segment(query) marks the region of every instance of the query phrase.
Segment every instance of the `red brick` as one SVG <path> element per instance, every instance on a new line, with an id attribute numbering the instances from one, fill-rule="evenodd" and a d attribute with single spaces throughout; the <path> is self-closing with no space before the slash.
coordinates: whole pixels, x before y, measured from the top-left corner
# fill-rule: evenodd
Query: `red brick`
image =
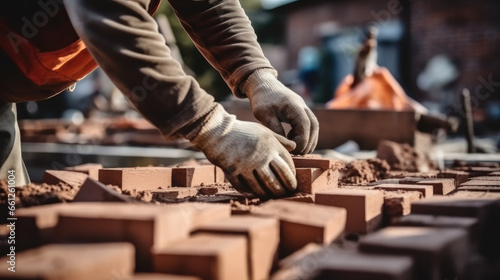
<path id="1" fill-rule="evenodd" d="M 168 274 L 156 273 L 139 273 L 134 275 L 130 278 L 125 279 L 128 280 L 201 280 L 203 279 L 197 277 L 191 276 L 184 276 Z"/>
<path id="2" fill-rule="evenodd" d="M 430 280 L 449 279 L 453 279 L 462 274 L 468 256 L 467 235 L 466 231 L 461 229 L 444 229 L 417 227 L 388 227 L 360 239 L 359 250 L 364 253 L 380 254 L 399 255 L 411 256 L 414 261 L 414 279 L 426 279 Z"/>
<path id="3" fill-rule="evenodd" d="M 341 169 L 345 167 L 345 162 L 340 160 L 324 159 L 309 158 L 299 157 L 293 157 L 294 164 L 296 168 L 320 168 L 325 170 L 328 169 L 337 170 Z"/>
<path id="4" fill-rule="evenodd" d="M 450 178 L 425 178 L 421 180 L 420 179 L 417 183 L 416 181 L 415 184 L 420 185 L 432 185 L 433 187 L 433 193 L 436 195 L 444 195 L 448 194 L 456 189 L 455 182 L 455 180 Z M 400 183 L 404 184 L 404 182 L 400 180 Z"/>
<path id="5" fill-rule="evenodd" d="M 152 191 L 153 199 L 160 201 L 164 201 L 169 199 L 180 198 L 192 197 L 197 195 L 198 193 L 198 189 L 194 188 L 176 187 L 172 187 L 164 190 L 158 190 Z"/>
<path id="6" fill-rule="evenodd" d="M 69 185 L 78 187 L 82 185 L 88 177 L 88 175 L 77 172 L 57 170 L 46 170 L 43 176 L 42 181 L 44 183 L 52 185 L 56 185 L 61 182 Z"/>
<path id="7" fill-rule="evenodd" d="M 134 269 L 134 249 L 132 245 L 128 243 L 111 243 L 107 244 L 82 244 L 48 245 L 31 250 L 16 253 L 16 272 L 7 271 L 8 264 L 7 257 L 1 258 L 0 271 L 0 279 L 19 279 L 34 280 L 43 279 L 76 280 L 82 279 L 105 280 L 114 279 L 118 276 L 125 278 L 131 276 Z"/>
<path id="8" fill-rule="evenodd" d="M 57 224 L 58 219 L 57 214 L 57 210 L 68 205 L 64 203 L 57 204 L 54 204 L 16 209 L 16 216 L 18 219 L 16 223 L 16 242 L 18 243 L 15 248 L 22 250 L 36 247 L 53 242 L 53 237 L 54 229 Z"/>
<path id="9" fill-rule="evenodd" d="M 155 272 L 197 276 L 203 279 L 210 280 L 231 280 L 238 279 L 245 280 L 249 279 L 248 275 L 246 238 L 242 236 L 236 235 L 198 234 L 188 239 L 169 246 L 159 247 L 153 249 L 153 264 Z"/>
<path id="10" fill-rule="evenodd" d="M 337 190 L 323 191 L 315 193 L 315 198 L 316 204 L 338 207 L 345 208 L 347 212 L 346 225 L 345 229 L 347 233 L 366 233 L 371 232 L 379 228 L 382 220 L 382 209 L 384 200 L 382 191 L 368 190 L 355 190 L 339 189 Z"/>
<path id="11" fill-rule="evenodd" d="M 392 225 L 397 226 L 423 227 L 446 228 L 457 228 L 464 229 L 467 233 L 471 246 L 476 246 L 476 242 L 478 238 L 479 234 L 479 224 L 477 218 L 461 217 L 438 216 L 428 215 L 415 214 L 411 214 L 401 218 Z"/>
<path id="12" fill-rule="evenodd" d="M 432 197 L 433 195 L 433 186 L 431 185 L 427 185 L 405 184 L 381 184 L 374 187 L 377 189 L 379 189 L 387 191 L 416 191 L 420 193 L 421 193 L 422 197 L 427 198 Z"/>
<path id="13" fill-rule="evenodd" d="M 498 238 L 500 234 L 500 226 L 498 222 L 500 219 L 500 203 L 498 198 L 483 198 L 452 196 L 443 196 L 419 201 L 412 204 L 412 212 L 416 214 L 436 215 L 456 217 L 470 217 L 479 219 L 479 249 L 482 254 L 495 257 L 500 257 L 500 242 Z"/>
<path id="14" fill-rule="evenodd" d="M 385 215 L 388 221 L 395 217 L 398 217 L 410 214 L 411 210 L 411 206 L 412 202 L 420 200 L 421 193 L 414 191 L 404 191 L 398 192 L 388 191 L 384 193 L 384 217 Z"/>
<path id="15" fill-rule="evenodd" d="M 65 168 L 65 170 L 69 171 L 78 172 L 86 174 L 91 178 L 97 180 L 98 180 L 98 171 L 103 168 L 102 164 L 93 163 L 89 163 L 87 164 L 86 164 L 75 166 Z"/>
<path id="16" fill-rule="evenodd" d="M 500 168 L 496 167 L 474 167 L 467 166 L 463 167 L 458 167 L 453 169 L 464 171 L 469 173 L 469 177 L 486 176 L 487 176 L 491 173 L 496 172 L 500 172 Z"/>
<path id="17" fill-rule="evenodd" d="M 272 265 L 277 252 L 279 241 L 279 222 L 277 219 L 256 217 L 252 216 L 238 216 L 229 218 L 217 220 L 207 223 L 196 230 L 196 233 L 238 234 L 247 237 L 247 244 L 249 271 L 250 279 L 257 280 L 262 280 L 267 279 L 271 271 Z"/>
<path id="18" fill-rule="evenodd" d="M 482 180 L 476 179 L 478 180 L 470 180 L 461 184 L 460 186 L 462 187 L 469 186 L 477 186 L 492 187 L 496 187 L 500 188 L 500 180 L 495 181 L 493 180 Z"/>
<path id="19" fill-rule="evenodd" d="M 472 177 L 471 180 L 472 181 L 476 180 L 491 181 L 498 181 L 496 182 L 500 181 L 500 176 L 480 176 L 476 177 Z"/>
<path id="20" fill-rule="evenodd" d="M 298 202 L 279 200 L 271 200 L 251 210 L 251 214 L 262 216 L 274 217 L 280 219 L 280 255 L 285 256 L 298 250 L 309 243 L 313 242 L 321 244 L 328 244 L 341 236 L 344 232 L 346 219 L 346 209 L 320 205 L 314 205 Z"/>
<path id="21" fill-rule="evenodd" d="M 203 184 L 208 185 L 212 184 L 216 182 L 216 177 L 215 179 L 216 171 L 214 165 L 204 165 L 206 166 L 186 167 L 180 167 L 172 169 L 172 186 L 177 187 L 190 187 L 199 186 Z"/>
<path id="22" fill-rule="evenodd" d="M 496 171 L 498 172 L 492 172 L 487 174 L 487 176 L 496 176 L 496 177 L 500 176 L 500 171 Z"/>
<path id="23" fill-rule="evenodd" d="M 219 192 L 219 188 L 215 187 L 202 187 L 198 190 L 198 194 L 201 195 L 214 195 Z"/>
<path id="24" fill-rule="evenodd" d="M 468 180 L 469 177 L 469 173 L 464 171 L 448 169 L 444 170 L 441 170 L 438 175 L 437 177 L 440 178 L 450 178 L 455 179 L 455 187 L 457 187 L 462 183 Z"/>
<path id="25" fill-rule="evenodd" d="M 411 279 L 413 264 L 411 257 L 397 256 L 378 255 L 372 254 L 363 254 L 353 250 L 333 249 L 329 251 L 328 257 L 320 258 L 318 265 L 317 279 L 357 279 L 402 280 Z"/>
<path id="26" fill-rule="evenodd" d="M 78 192 L 72 202 L 132 202 L 131 197 L 127 196 L 121 194 L 109 187 L 89 177 L 82 186 Z"/>
<path id="27" fill-rule="evenodd" d="M 411 279 L 413 264 L 411 257 L 368 254 L 363 254 L 356 251 L 355 248 L 345 248 L 351 246 L 345 246 L 341 249 L 332 246 L 328 246 L 323 248 L 311 247 L 309 245 L 303 248 L 308 251 L 300 250 L 301 255 L 294 254 L 280 262 L 280 270 L 270 279 L 277 280 L 302 279 L 317 279 L 376 279 L 401 280 Z"/>
<path id="28" fill-rule="evenodd" d="M 186 238 L 192 228 L 210 220 L 229 216 L 230 210 L 228 205 L 201 205 L 197 203 L 189 203 L 160 206 L 141 204 L 97 203 L 73 203 L 67 207 L 58 210 L 59 222 L 55 230 L 57 239 L 61 242 L 129 242 L 135 245 L 137 258 L 137 268 L 141 271 L 149 271 L 151 267 L 151 255 L 150 251 L 153 246 L 160 246 L 173 243 Z"/>
<path id="29" fill-rule="evenodd" d="M 99 170 L 99 181 L 105 184 L 118 186 L 123 190 L 157 190 L 160 188 L 166 188 L 171 187 L 172 175 L 172 169 L 165 167 L 133 167 L 129 168 L 105 168 Z"/>
<path id="30" fill-rule="evenodd" d="M 412 203 L 412 213 L 417 214 L 438 215 L 460 217 L 472 217 L 481 218 L 486 217 L 486 215 L 497 203 L 496 199 L 478 198 L 450 197 L 449 196 L 441 196 L 422 200 Z"/>
<path id="31" fill-rule="evenodd" d="M 297 192 L 300 193 L 314 194 L 316 191 L 333 189 L 338 187 L 338 171 L 330 169 L 310 168 L 296 168 L 297 188 Z"/>

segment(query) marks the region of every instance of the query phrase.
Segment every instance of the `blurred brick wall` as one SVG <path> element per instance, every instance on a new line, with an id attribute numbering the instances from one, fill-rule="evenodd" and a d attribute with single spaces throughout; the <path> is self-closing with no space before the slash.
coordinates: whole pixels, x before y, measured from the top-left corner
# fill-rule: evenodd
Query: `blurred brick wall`
<path id="1" fill-rule="evenodd" d="M 419 90 L 415 82 L 419 73 L 424 69 L 428 60 L 439 54 L 445 54 L 456 62 L 460 73 L 459 81 L 456 86 L 457 92 L 464 87 L 469 88 L 473 97 L 482 103 L 492 99 L 497 99 L 500 94 L 500 1 L 496 0 L 420 0 L 411 2 L 409 26 L 410 34 L 410 69 L 413 92 L 420 98 L 425 97 Z"/>

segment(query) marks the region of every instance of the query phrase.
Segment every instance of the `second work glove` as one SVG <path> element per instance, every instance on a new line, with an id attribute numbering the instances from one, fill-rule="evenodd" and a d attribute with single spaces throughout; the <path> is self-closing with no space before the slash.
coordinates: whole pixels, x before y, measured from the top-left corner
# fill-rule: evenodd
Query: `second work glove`
<path id="1" fill-rule="evenodd" d="M 271 70 L 265 69 L 260 69 L 251 74 L 243 84 L 242 89 L 244 94 L 249 98 L 251 107 L 254 115 L 261 123 L 280 135 L 285 135 L 284 129 L 281 122 L 290 124 L 292 128 L 286 138 L 293 140 L 296 144 L 296 148 L 291 152 L 295 154 L 306 154 L 310 153 L 315 149 L 318 139 L 319 125 L 315 116 L 300 96 L 285 86 L 276 78 Z"/>
<path id="2" fill-rule="evenodd" d="M 219 103 L 213 110 L 199 120 L 181 130 L 181 134 L 199 148 L 206 156 L 209 161 L 223 169 L 229 181 L 238 191 L 252 193 L 261 197 L 267 197 L 271 196 L 278 197 L 283 196 L 294 191 L 297 185 L 293 161 L 288 151 L 295 148 L 295 143 L 279 135 L 257 123 L 238 121 L 235 116 L 227 113 Z"/>

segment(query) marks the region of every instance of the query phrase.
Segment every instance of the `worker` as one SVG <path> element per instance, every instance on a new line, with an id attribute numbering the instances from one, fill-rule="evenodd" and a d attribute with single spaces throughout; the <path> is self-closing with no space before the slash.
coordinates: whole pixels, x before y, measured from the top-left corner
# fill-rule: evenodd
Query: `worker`
<path id="1" fill-rule="evenodd" d="M 262 124 L 237 120 L 200 87 L 194 78 L 185 74 L 178 62 L 173 59 L 152 15 L 161 0 L 17 0 L 5 3 L 0 14 L 0 140 L 1 179 L 7 179 L 10 170 L 14 170 L 18 186 L 29 182 L 21 157 L 19 134 L 16 119 L 15 103 L 46 99 L 74 85 L 79 80 L 99 66 L 139 112 L 167 138 L 183 137 L 200 149 L 212 163 L 222 168 L 231 184 L 239 191 L 253 193 L 259 196 L 282 196 L 295 190 L 296 184 L 294 165 L 290 154 L 307 154 L 315 149 L 319 127 L 316 118 L 301 98 L 278 81 L 276 72 L 263 54 L 250 23 L 238 0 L 168 0 L 178 18 L 198 49 L 220 74 L 237 97 L 248 98 L 254 115 Z M 289 123 L 292 127 L 286 138 L 281 122 Z"/>

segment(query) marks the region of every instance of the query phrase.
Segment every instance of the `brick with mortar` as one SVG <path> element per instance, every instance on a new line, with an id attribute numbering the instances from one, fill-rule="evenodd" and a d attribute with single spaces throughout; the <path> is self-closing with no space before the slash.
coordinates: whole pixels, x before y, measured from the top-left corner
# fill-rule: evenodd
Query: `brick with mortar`
<path id="1" fill-rule="evenodd" d="M 160 188 L 167 188 L 171 187 L 172 175 L 172 168 L 164 167 L 131 167 L 129 168 L 105 168 L 99 170 L 99 181 L 105 184 L 114 185 L 118 186 L 123 190 L 156 190 Z"/>
<path id="2" fill-rule="evenodd" d="M 324 159 L 315 158 L 299 157 L 293 157 L 294 164 L 296 168 L 320 168 L 326 170 L 326 169 L 339 170 L 345 167 L 345 162 L 340 160 Z"/>
<path id="3" fill-rule="evenodd" d="M 425 279 L 430 280 L 449 279 L 453 279 L 462 275 L 466 262 L 468 254 L 467 235 L 466 231 L 461 229 L 444 229 L 420 227 L 388 227 L 360 239 L 359 250 L 364 253 L 398 255 L 411 256 L 414 261 L 414 279 Z"/>
<path id="4" fill-rule="evenodd" d="M 376 189 L 380 189 L 386 191 L 416 191 L 420 193 L 421 193 L 422 197 L 427 198 L 432 197 L 433 195 L 433 186 L 431 185 L 426 185 L 404 184 L 381 184 L 375 186 Z"/>
<path id="5" fill-rule="evenodd" d="M 118 272 L 121 277 L 126 278 L 130 277 L 134 270 L 134 247 L 128 243 L 103 243 L 99 244 L 58 244 L 48 245 L 27 251 L 19 252 L 16 256 L 16 273 L 7 270 L 8 257 L 0 258 L 1 262 L 0 279 L 23 279 L 30 280 L 47 279 L 70 280 L 83 280 L 87 279 L 102 280 L 115 279 Z"/>
<path id="6" fill-rule="evenodd" d="M 203 184 L 208 185 L 212 184 L 216 182 L 216 177 L 215 179 L 216 171 L 214 165 L 201 165 L 203 166 L 189 167 L 178 167 L 172 169 L 172 186 L 177 187 L 190 187 L 199 186 Z"/>
<path id="7" fill-rule="evenodd" d="M 342 208 L 328 206 L 307 204 L 307 203 L 278 200 L 271 200 L 251 210 L 251 214 L 261 216 L 273 217 L 280 219 L 280 255 L 284 257 L 298 250 L 309 243 L 314 242 L 320 244 L 328 244 L 342 236 L 345 228 L 346 216 L 346 210 Z"/>
<path id="8" fill-rule="evenodd" d="M 196 234 L 190 238 L 169 246 L 159 247 L 153 249 L 153 266 L 155 272 L 197 276 L 206 280 L 231 280 L 238 279 L 245 280 L 249 279 L 247 259 L 247 242 L 245 237 L 240 235 Z"/>
<path id="9" fill-rule="evenodd" d="M 263 280 L 268 278 L 273 264 L 274 258 L 277 252 L 279 241 L 279 220 L 272 218 L 266 218 L 251 216 L 238 216 L 230 218 L 215 220 L 196 229 L 195 233 L 239 234 L 247 237 L 247 244 L 249 271 L 250 279 L 257 280 Z"/>
<path id="10" fill-rule="evenodd" d="M 389 191 L 384 191 L 384 206 L 383 210 L 384 214 L 389 220 L 395 217 L 398 217 L 410 214 L 411 210 L 411 206 L 412 202 L 420 200 L 421 194 L 420 192 L 412 191 L 401 191 L 397 192 Z"/>
<path id="11" fill-rule="evenodd" d="M 346 233 L 369 233 L 379 228 L 382 220 L 382 208 L 384 203 L 383 192 L 375 190 L 357 190 L 339 189 L 337 190 L 323 191 L 315 193 L 315 200 L 316 204 L 338 207 L 345 208 L 347 212 L 346 225 Z"/>
<path id="12" fill-rule="evenodd" d="M 153 197 L 153 199 L 160 201 L 164 201 L 165 199 L 180 198 L 192 197 L 197 195 L 198 193 L 198 189 L 194 188 L 178 187 L 172 187 L 164 190 L 155 190 L 151 192 Z"/>

